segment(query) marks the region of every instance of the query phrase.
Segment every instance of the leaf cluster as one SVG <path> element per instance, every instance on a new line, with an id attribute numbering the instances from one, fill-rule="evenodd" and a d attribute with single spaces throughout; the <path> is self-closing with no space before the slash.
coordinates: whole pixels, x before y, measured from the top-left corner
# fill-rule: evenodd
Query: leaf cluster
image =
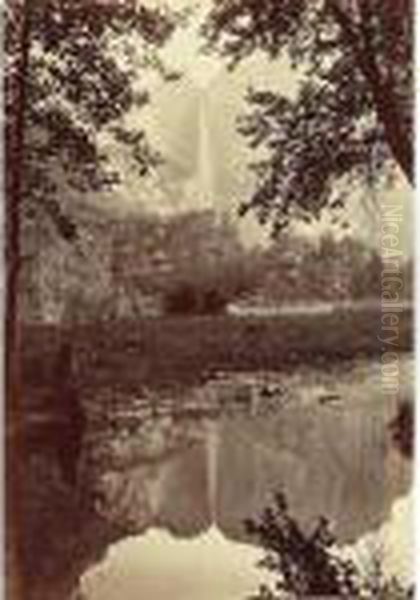
<path id="1" fill-rule="evenodd" d="M 72 0 L 32 0 L 24 2 L 10 0 L 6 7 L 5 40 L 6 159 L 9 164 L 20 164 L 22 176 L 23 216 L 34 214 L 33 207 L 40 208 L 49 215 L 62 237 L 70 241 L 75 237 L 76 225 L 65 212 L 62 200 L 67 188 L 79 193 L 103 190 L 117 183 L 121 174 L 112 169 L 100 141 L 101 133 L 109 131 L 120 144 L 128 145 L 141 177 L 156 165 L 157 159 L 141 130 L 123 135 L 121 119 L 134 108 L 143 106 L 149 99 L 146 89 L 138 90 L 141 74 L 133 66 L 132 55 L 140 49 L 161 47 L 174 30 L 175 22 L 168 11 L 148 8 L 134 0 L 111 2 Z M 119 56 L 113 48 L 113 41 L 130 37 L 133 43 Z"/>
<path id="2" fill-rule="evenodd" d="M 356 186 L 363 186 L 370 190 L 385 176 L 388 180 L 392 175 L 392 166 L 398 164 L 410 182 L 413 178 L 413 7 L 409 0 L 386 1 L 376 0 L 314 0 L 310 2 L 297 0 L 216 0 L 204 29 L 210 47 L 225 57 L 231 68 L 257 52 L 263 52 L 272 60 L 284 58 L 295 71 L 296 94 L 290 93 L 287 82 L 279 79 L 278 84 L 268 89 L 251 89 L 248 94 L 249 112 L 241 119 L 239 128 L 257 158 L 251 166 L 255 174 L 256 192 L 241 206 L 241 213 L 253 209 L 262 223 L 270 223 L 276 234 L 294 218 L 311 220 L 320 216 L 322 209 L 340 207 Z"/>
<path id="3" fill-rule="evenodd" d="M 370 578 L 361 575 L 360 570 L 352 560 L 341 555 L 337 549 L 328 519 L 321 517 L 313 530 L 306 532 L 291 514 L 285 494 L 281 491 L 276 493 L 273 504 L 265 509 L 258 519 L 248 519 L 245 524 L 248 532 L 264 547 L 265 555 L 259 565 L 277 578 L 274 585 L 262 585 L 257 593 L 249 600 L 280 600 L 319 597 L 378 600 L 407 600 L 413 597 L 413 589 L 405 588 L 394 579 L 389 580 L 384 577 L 379 560 L 375 561 L 373 572 Z"/>

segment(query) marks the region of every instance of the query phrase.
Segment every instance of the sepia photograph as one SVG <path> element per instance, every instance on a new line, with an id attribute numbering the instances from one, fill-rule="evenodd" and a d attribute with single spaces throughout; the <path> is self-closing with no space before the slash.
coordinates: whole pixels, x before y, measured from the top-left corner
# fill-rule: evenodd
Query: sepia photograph
<path id="1" fill-rule="evenodd" d="M 415 597 L 414 504 L 415 355 L 414 350 L 414 0 L 6 0 L 2 3 L 4 95 L 4 286 L 5 600 L 408 600 Z"/>

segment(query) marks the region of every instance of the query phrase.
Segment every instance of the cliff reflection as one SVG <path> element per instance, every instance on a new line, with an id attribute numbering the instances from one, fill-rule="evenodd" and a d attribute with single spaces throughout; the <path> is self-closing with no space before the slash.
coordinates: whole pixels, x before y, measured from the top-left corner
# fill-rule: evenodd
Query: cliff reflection
<path id="1" fill-rule="evenodd" d="M 90 420 L 83 436 L 70 429 L 53 428 L 50 437 L 27 432 L 21 448 L 20 490 L 13 503 L 14 528 L 9 537 L 9 557 L 11 565 L 20 565 L 19 577 L 23 587 L 22 600 L 69 600 L 77 597 L 81 575 L 103 557 L 111 544 L 128 536 L 145 534 L 149 530 L 164 530 L 174 538 L 192 539 L 215 528 L 227 540 L 250 544 L 242 524 L 245 518 L 260 512 L 279 484 L 286 489 L 295 514 L 305 524 L 321 514 L 335 521 L 337 538 L 342 542 L 354 541 L 386 519 L 396 497 L 408 491 L 410 477 L 407 468 L 392 448 L 387 426 L 392 408 L 361 396 L 358 402 L 334 404 L 312 403 L 309 409 L 306 400 L 280 404 L 268 413 L 245 403 L 230 409 L 209 410 L 209 404 L 192 405 L 188 395 L 176 401 L 177 411 L 162 403 L 162 411 L 145 403 L 133 409 L 134 401 L 127 399 L 127 410 L 108 414 L 104 422 Z"/>

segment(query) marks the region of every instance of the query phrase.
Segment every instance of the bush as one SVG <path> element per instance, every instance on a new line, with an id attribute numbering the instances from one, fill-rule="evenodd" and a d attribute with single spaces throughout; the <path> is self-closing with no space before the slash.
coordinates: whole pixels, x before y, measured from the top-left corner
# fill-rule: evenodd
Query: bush
<path id="1" fill-rule="evenodd" d="M 415 440 L 414 429 L 414 409 L 413 402 L 408 400 L 403 400 L 400 405 L 396 417 L 391 421 L 390 426 L 393 441 L 403 455 L 408 458 L 412 458 L 414 453 L 414 444 Z"/>
<path id="2" fill-rule="evenodd" d="M 223 291 L 216 288 L 204 289 L 197 285 L 186 283 L 182 283 L 175 286 L 164 295 L 163 303 L 166 314 L 173 315 L 206 315 L 223 314 L 229 301 L 228 296 L 223 293 Z"/>
<path id="3" fill-rule="evenodd" d="M 274 586 L 262 585 L 257 593 L 248 600 L 277 600 L 322 597 L 374 600 L 407 600 L 414 597 L 413 589 L 405 589 L 395 580 L 387 581 L 381 572 L 380 565 L 375 563 L 376 569 L 370 581 L 360 574 L 352 560 L 340 556 L 338 552 L 334 551 L 335 541 L 330 531 L 329 524 L 325 518 L 321 518 L 311 532 L 305 533 L 290 513 L 285 496 L 282 492 L 276 494 L 273 505 L 265 509 L 259 518 L 248 520 L 245 525 L 249 534 L 256 538 L 265 550 L 265 555 L 260 565 L 278 578 Z"/>
<path id="4" fill-rule="evenodd" d="M 196 303 L 197 305 L 195 290 L 189 285 L 184 284 L 175 287 L 166 293 L 163 300 L 164 309 L 166 313 L 175 315 L 180 314 L 193 314 L 196 310 Z"/>

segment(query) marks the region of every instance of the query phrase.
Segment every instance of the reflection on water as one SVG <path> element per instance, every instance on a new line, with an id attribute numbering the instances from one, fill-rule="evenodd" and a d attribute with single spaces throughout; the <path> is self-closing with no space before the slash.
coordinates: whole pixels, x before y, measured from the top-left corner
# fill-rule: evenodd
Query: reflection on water
<path id="1" fill-rule="evenodd" d="M 287 375 L 224 375 L 176 398 L 161 394 L 144 394 L 139 398 L 121 398 L 106 392 L 85 399 L 88 425 L 82 440 L 63 426 L 55 426 L 51 439 L 44 435 L 21 452 L 24 469 L 18 504 L 14 504 L 15 523 L 20 526 L 9 535 L 9 563 L 13 572 L 20 566 L 19 579 L 25 586 L 24 600 L 72 600 L 83 597 L 89 600 L 128 600 L 135 597 L 182 600 L 238 599 L 256 589 L 255 578 L 261 578 L 253 567 L 260 554 L 244 533 L 243 519 L 259 512 L 268 502 L 274 489 L 284 486 L 295 515 L 308 524 L 321 514 L 333 519 L 340 543 L 354 542 L 387 519 L 395 498 L 408 491 L 410 470 L 391 446 L 387 425 L 396 410 L 381 398 L 378 366 L 364 363 L 345 372 L 325 375 L 310 371 Z"/>
<path id="2" fill-rule="evenodd" d="M 157 600 L 230 600 L 237 598 L 244 600 L 257 588 L 263 577 L 255 565 L 261 557 L 259 549 L 243 544 L 233 543 L 223 536 L 216 527 L 211 527 L 206 533 L 193 538 L 179 539 L 175 538 L 166 531 L 151 529 L 143 536 L 129 538 L 115 545 L 110 551 L 105 561 L 90 571 L 84 578 L 83 584 L 84 596 L 90 600 L 137 600 L 141 597 Z"/>

